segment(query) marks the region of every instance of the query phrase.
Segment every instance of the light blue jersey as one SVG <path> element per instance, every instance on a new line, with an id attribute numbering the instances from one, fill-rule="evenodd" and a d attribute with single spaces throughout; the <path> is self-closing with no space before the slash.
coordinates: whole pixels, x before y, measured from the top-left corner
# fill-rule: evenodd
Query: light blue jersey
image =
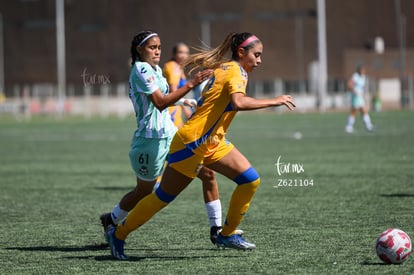
<path id="1" fill-rule="evenodd" d="M 364 96 L 364 92 L 366 81 L 366 76 L 355 72 L 352 76 L 351 80 L 352 80 L 355 93 L 353 91 L 351 94 L 351 104 L 353 108 L 360 108 L 365 105 Z"/>
<path id="2" fill-rule="evenodd" d="M 137 127 L 135 134 L 136 137 L 152 138 L 163 138 L 172 137 L 175 133 L 177 129 L 172 122 L 167 108 L 162 111 L 159 111 L 152 102 L 149 96 L 158 89 L 164 94 L 168 94 L 169 90 L 168 84 L 165 78 L 163 77 L 161 68 L 157 65 L 153 68 L 147 62 L 136 62 L 131 71 L 129 79 L 129 95 L 134 107 L 136 115 Z"/>
<path id="3" fill-rule="evenodd" d="M 367 76 L 363 75 L 357 73 L 354 73 L 352 76 L 352 80 L 354 87 L 355 92 L 359 93 L 358 94 L 358 95 L 363 96 L 365 84 L 366 84 L 366 77 Z"/>

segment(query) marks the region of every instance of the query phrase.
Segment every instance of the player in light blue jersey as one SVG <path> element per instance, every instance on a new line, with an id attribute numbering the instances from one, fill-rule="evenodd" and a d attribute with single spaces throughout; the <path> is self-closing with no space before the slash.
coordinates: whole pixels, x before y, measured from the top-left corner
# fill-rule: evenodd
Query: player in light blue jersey
<path id="1" fill-rule="evenodd" d="M 181 87 L 172 92 L 169 91 L 169 86 L 159 66 L 161 51 L 161 42 L 158 34 L 151 31 L 142 31 L 134 37 L 131 44 L 132 67 L 129 79 L 129 93 L 136 115 L 137 128 L 133 135 L 129 155 L 131 165 L 136 175 L 137 186 L 125 195 L 110 213 L 101 214 L 100 219 L 105 231 L 112 225 L 118 224 L 127 216 L 129 211 L 137 204 L 140 199 L 151 193 L 158 177 L 161 175 L 169 149 L 171 141 L 177 129 L 173 123 L 167 107 L 175 103 L 192 89 L 210 76 L 213 72 L 209 70 L 196 73 L 194 78 L 189 80 Z M 214 216 L 215 212 L 207 214 Z M 221 218 L 221 207 L 219 210 Z"/>
<path id="2" fill-rule="evenodd" d="M 358 66 L 355 72 L 349 80 L 347 84 L 349 89 L 351 93 L 351 111 L 346 124 L 345 131 L 348 133 L 353 133 L 354 129 L 355 118 L 359 110 L 362 115 L 363 121 L 367 130 L 372 132 L 373 127 L 364 98 L 364 94 L 366 82 L 366 69 L 362 66 Z"/>

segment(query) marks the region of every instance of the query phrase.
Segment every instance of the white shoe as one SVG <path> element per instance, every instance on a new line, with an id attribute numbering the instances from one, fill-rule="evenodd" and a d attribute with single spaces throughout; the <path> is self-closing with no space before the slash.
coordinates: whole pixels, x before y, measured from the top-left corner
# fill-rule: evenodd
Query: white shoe
<path id="1" fill-rule="evenodd" d="M 374 131 L 374 127 L 371 123 L 370 125 L 366 126 L 367 131 L 371 132 Z"/>
<path id="2" fill-rule="evenodd" d="M 354 130 L 352 126 L 347 126 L 346 125 L 345 132 L 350 134 L 354 132 Z"/>

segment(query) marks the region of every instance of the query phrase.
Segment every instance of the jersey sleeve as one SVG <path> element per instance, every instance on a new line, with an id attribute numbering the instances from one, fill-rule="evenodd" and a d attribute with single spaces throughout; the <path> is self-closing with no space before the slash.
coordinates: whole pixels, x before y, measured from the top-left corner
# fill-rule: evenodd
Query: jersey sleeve
<path id="1" fill-rule="evenodd" d="M 141 64 L 137 65 L 136 76 L 140 81 L 138 81 L 142 83 L 140 92 L 144 93 L 149 95 L 160 89 L 157 84 L 156 80 L 156 76 L 154 71 L 148 63 L 139 63 Z"/>
<path id="2" fill-rule="evenodd" d="M 229 79 L 227 85 L 229 94 L 240 92 L 244 94 L 246 93 L 247 79 L 244 75 L 239 66 L 231 66 L 231 68 L 229 72 Z"/>
<path id="3" fill-rule="evenodd" d="M 356 73 L 354 73 L 351 77 L 352 82 L 355 84 L 357 81 L 358 83 L 358 74 Z"/>

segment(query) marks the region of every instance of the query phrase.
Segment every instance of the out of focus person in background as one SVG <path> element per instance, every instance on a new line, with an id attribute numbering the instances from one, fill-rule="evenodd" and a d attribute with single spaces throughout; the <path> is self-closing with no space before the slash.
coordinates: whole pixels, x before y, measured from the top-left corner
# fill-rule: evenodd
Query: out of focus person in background
<path id="1" fill-rule="evenodd" d="M 186 75 L 184 71 L 183 64 L 189 56 L 190 50 L 188 46 L 184 42 L 179 42 L 173 47 L 172 52 L 172 57 L 169 61 L 165 63 L 163 69 L 163 73 L 168 83 L 170 88 L 170 92 L 173 92 L 182 87 L 186 84 L 187 80 Z M 186 120 L 192 115 L 191 104 L 195 105 L 194 101 L 182 99 L 179 105 L 169 107 L 169 111 L 172 119 L 174 123 L 178 128 L 182 127 Z"/>
<path id="2" fill-rule="evenodd" d="M 187 78 L 185 74 L 183 66 L 184 62 L 188 59 L 190 52 L 189 48 L 184 42 L 179 42 L 173 47 L 172 52 L 172 57 L 169 61 L 164 64 L 163 71 L 165 77 L 170 86 L 170 92 L 173 92 L 179 88 L 185 85 Z"/>
<path id="3" fill-rule="evenodd" d="M 347 122 L 345 129 L 347 133 L 354 133 L 354 127 L 355 119 L 359 110 L 361 112 L 363 121 L 365 126 L 368 131 L 373 131 L 373 125 L 370 117 L 368 111 L 368 106 L 366 105 L 364 97 L 365 97 L 366 74 L 366 70 L 364 66 L 361 65 L 356 68 L 356 70 L 347 83 L 348 88 L 351 94 L 351 110 Z"/>

